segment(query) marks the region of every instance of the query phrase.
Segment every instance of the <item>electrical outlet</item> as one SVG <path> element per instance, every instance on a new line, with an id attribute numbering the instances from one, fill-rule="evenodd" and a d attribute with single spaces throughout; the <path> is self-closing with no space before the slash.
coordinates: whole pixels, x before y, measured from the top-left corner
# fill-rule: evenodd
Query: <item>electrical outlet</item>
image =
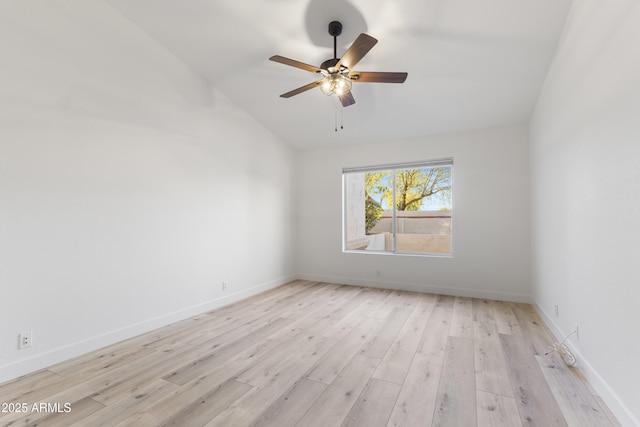
<path id="1" fill-rule="evenodd" d="M 559 317 L 559 307 L 556 303 L 555 308 L 555 316 L 558 317 Z"/>
<path id="2" fill-rule="evenodd" d="M 222 290 L 225 291 L 227 290 L 227 282 L 222 282 Z"/>
<path id="3" fill-rule="evenodd" d="M 19 342 L 18 347 L 19 349 L 23 349 L 28 348 L 32 346 L 33 337 L 33 333 L 34 332 L 30 331 L 28 332 L 19 334 Z"/>
<path id="4" fill-rule="evenodd" d="M 579 330 L 579 326 L 577 323 L 575 326 L 576 338 L 576 340 L 579 340 L 580 339 Z"/>

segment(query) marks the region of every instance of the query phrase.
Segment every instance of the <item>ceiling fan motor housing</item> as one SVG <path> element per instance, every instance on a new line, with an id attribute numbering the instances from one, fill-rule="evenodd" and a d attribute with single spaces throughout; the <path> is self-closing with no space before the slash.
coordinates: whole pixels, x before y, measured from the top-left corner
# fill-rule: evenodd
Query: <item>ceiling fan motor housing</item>
<path id="1" fill-rule="evenodd" d="M 331 58 L 333 59 L 329 59 L 323 62 L 320 66 L 321 69 L 329 71 L 330 68 L 335 67 L 339 60 L 339 58 Z"/>

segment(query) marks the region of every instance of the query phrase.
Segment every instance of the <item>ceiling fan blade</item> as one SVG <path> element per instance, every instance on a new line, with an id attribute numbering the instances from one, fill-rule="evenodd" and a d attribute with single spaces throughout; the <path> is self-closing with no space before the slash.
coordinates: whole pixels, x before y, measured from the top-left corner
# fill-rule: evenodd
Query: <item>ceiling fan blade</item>
<path id="1" fill-rule="evenodd" d="M 366 34 L 361 33 L 354 42 L 347 50 L 336 65 L 337 70 L 342 66 L 351 69 L 373 48 L 378 41 L 374 38 Z"/>
<path id="2" fill-rule="evenodd" d="M 354 82 L 368 82 L 391 83 L 403 83 L 406 79 L 409 73 L 403 72 L 349 72 L 349 78 Z"/>
<path id="3" fill-rule="evenodd" d="M 340 96 L 338 96 L 338 97 L 343 107 L 347 107 L 351 105 L 355 104 L 355 100 L 351 92 L 350 91 Z"/>
<path id="4" fill-rule="evenodd" d="M 316 81 L 288 92 L 281 95 L 280 96 L 280 97 L 285 98 L 289 98 L 314 88 L 321 84 L 323 80 L 319 80 L 317 81 Z"/>
<path id="5" fill-rule="evenodd" d="M 287 58 L 279 55 L 275 55 L 271 57 L 270 56 L 269 60 L 298 68 L 315 73 L 319 73 L 321 71 L 318 67 Z"/>

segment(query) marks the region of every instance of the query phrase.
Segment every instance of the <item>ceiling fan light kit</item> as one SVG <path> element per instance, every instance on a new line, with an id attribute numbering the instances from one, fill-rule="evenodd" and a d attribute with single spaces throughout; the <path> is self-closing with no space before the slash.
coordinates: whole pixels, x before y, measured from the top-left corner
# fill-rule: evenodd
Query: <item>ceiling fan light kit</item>
<path id="1" fill-rule="evenodd" d="M 321 91 L 326 95 L 336 95 L 340 97 L 345 94 L 351 90 L 352 85 L 351 81 L 348 76 L 340 73 L 335 73 L 325 76 L 320 87 Z"/>
<path id="2" fill-rule="evenodd" d="M 335 94 L 344 108 L 356 103 L 351 91 L 353 82 L 403 83 L 409 75 L 405 72 L 360 72 L 352 71 L 354 66 L 373 48 L 377 42 L 375 38 L 363 33 L 358 36 L 354 42 L 347 50 L 341 58 L 337 58 L 337 38 L 342 32 L 342 23 L 333 20 L 328 27 L 329 35 L 334 38 L 334 57 L 325 61 L 318 67 L 276 55 L 268 59 L 272 61 L 302 69 L 323 76 L 318 80 L 279 96 L 286 98 L 291 97 L 319 86 L 323 93 L 330 96 Z"/>

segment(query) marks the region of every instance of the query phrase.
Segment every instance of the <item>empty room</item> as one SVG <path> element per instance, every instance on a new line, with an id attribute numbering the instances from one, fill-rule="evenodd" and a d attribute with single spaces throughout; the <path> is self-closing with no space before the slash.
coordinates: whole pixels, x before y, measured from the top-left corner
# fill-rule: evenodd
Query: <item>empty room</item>
<path id="1" fill-rule="evenodd" d="M 0 426 L 510 426 L 640 426 L 640 309 L 640 27 L 640 3 L 636 0 L 411 0 L 396 2 L 377 0 L 0 0 Z"/>

